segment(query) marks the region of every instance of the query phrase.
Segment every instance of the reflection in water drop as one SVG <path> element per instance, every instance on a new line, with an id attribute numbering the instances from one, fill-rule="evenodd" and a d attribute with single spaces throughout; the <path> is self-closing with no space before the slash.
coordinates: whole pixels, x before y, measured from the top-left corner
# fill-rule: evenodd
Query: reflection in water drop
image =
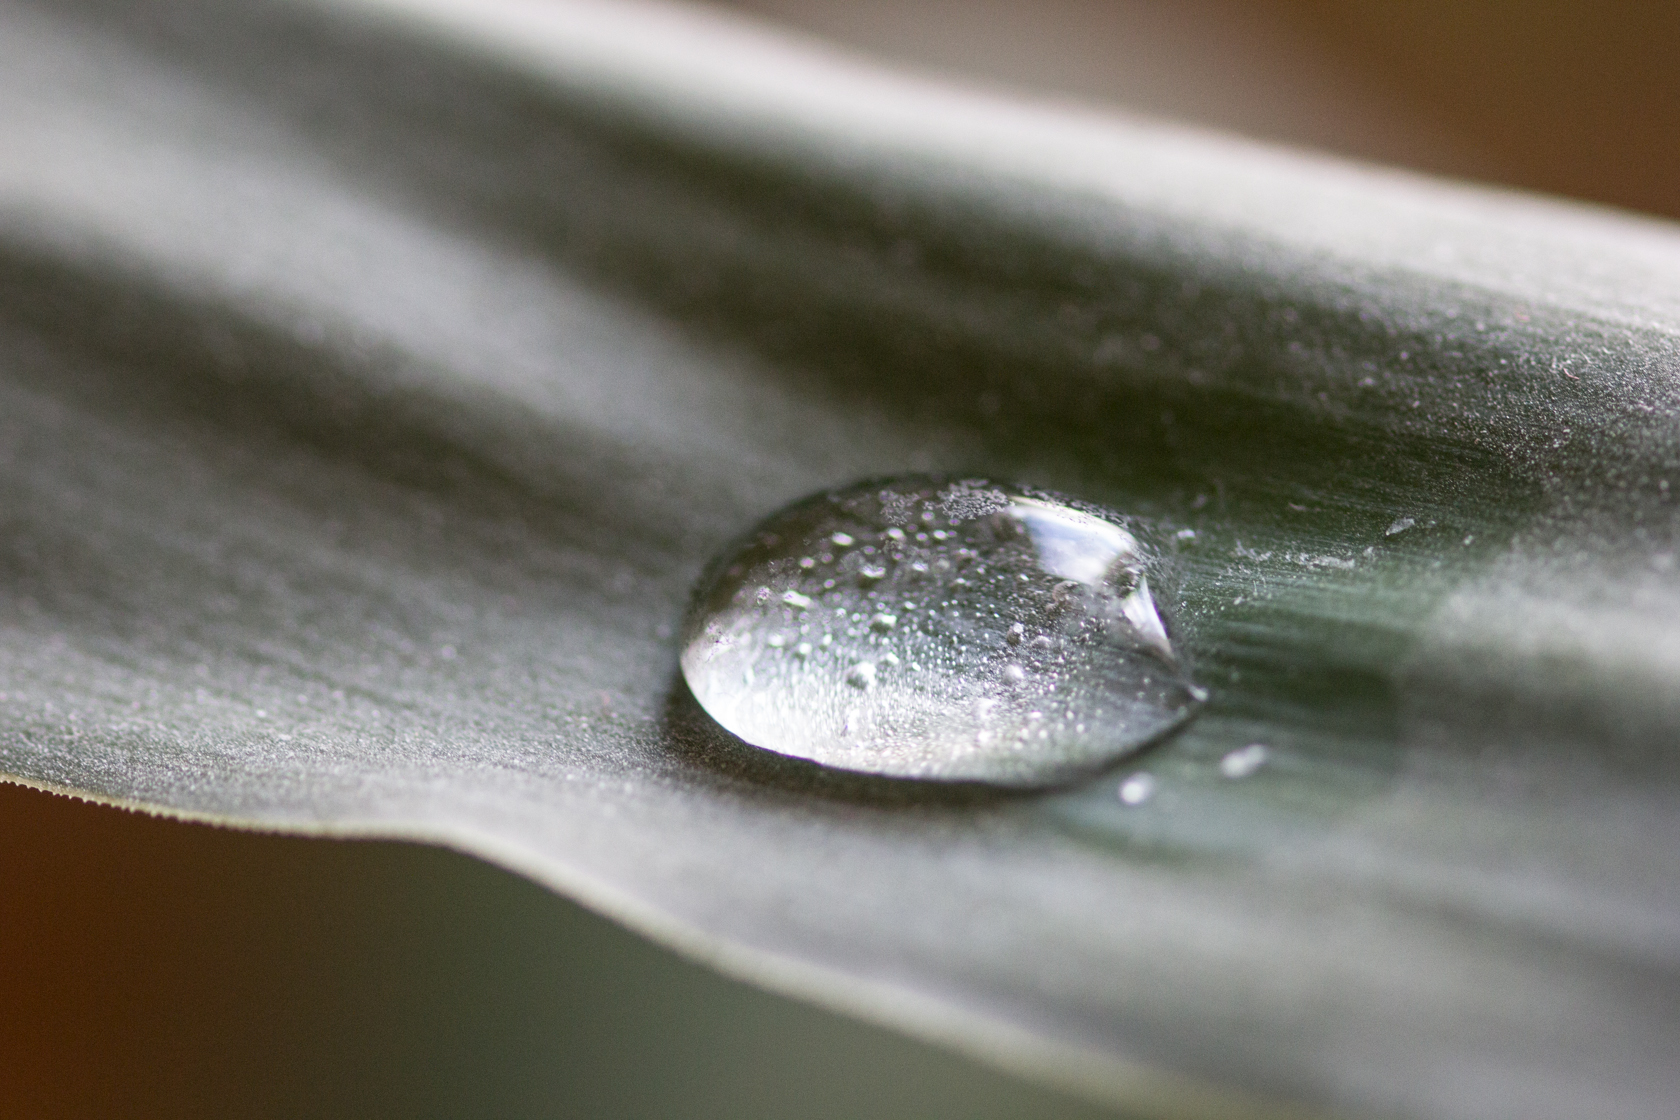
<path id="1" fill-rule="evenodd" d="M 913 477 L 874 482 L 809 498 L 769 518 L 711 569 L 685 623 L 681 667 L 694 696 L 719 723 L 752 745 L 846 769 L 896 776 L 1040 786 L 1067 780 L 1123 757 L 1185 721 L 1205 694 L 1193 684 L 1150 585 L 1161 561 L 1118 516 L 1042 494 L 979 481 Z"/>

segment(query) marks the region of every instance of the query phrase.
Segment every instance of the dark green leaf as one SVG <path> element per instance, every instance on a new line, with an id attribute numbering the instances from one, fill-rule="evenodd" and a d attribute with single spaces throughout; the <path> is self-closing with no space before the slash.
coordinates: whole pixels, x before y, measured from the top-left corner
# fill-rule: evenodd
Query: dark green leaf
<path id="1" fill-rule="evenodd" d="M 1158 127 L 995 101 L 874 72 L 694 11 L 609 5 L 403 0 L 334 5 L 60 1 L 0 9 L 0 769 L 22 781 L 154 809 L 289 831 L 409 837 L 449 844 L 509 865 L 729 971 L 924 1034 L 1153 1114 L 1337 1109 L 1438 1116 L 1658 1116 L 1679 1095 L 1680 579 L 1675 570 L 1680 236 L 1655 223 L 1426 182 Z M 965 470 L 1049 487 L 1188 530 L 1179 617 L 1213 700 L 1191 730 L 1144 760 L 1161 792 L 1128 810 L 1113 775 L 1046 796 L 868 780 L 761 755 L 710 725 L 679 682 L 672 639 L 692 581 L 714 551 L 770 510 L 819 487 L 907 470 Z M 1219 776 L 1219 757 L 1253 740 L 1270 746 L 1272 763 L 1240 783 Z"/>

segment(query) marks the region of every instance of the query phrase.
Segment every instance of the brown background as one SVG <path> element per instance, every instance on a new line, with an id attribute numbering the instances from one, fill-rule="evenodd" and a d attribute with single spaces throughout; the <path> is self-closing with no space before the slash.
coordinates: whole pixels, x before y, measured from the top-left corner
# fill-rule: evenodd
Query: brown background
<path id="1" fill-rule="evenodd" d="M 988 84 L 1077 98 L 1346 155 L 1680 217 L 1680 3 L 1626 0 L 1127 0 L 739 0 L 728 5 L 875 54 Z"/>
<path id="2" fill-rule="evenodd" d="M 721 980 L 511 876 L 455 855 L 404 846 L 262 837 L 154 819 L 0 785 L 0 1114 L 24 1116 L 346 1115 L 1016 1116 L 1084 1114 L 1084 1108 L 929 1049 Z M 735 5 L 865 50 L 986 84 L 1099 102 L 1349 155 L 1680 216 L 1680 4 L 1289 0 L 1251 3 L 952 0 L 745 0 Z"/>

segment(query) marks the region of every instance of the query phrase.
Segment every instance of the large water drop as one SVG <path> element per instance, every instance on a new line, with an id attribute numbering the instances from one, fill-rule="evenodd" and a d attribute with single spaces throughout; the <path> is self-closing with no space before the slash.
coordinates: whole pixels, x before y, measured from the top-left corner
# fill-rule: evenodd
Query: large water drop
<path id="1" fill-rule="evenodd" d="M 681 662 L 686 681 L 702 706 L 724 727 L 754 746 L 850 770 L 897 776 L 1031 787 L 1066 781 L 1131 753 L 1184 721 L 1204 694 L 1191 681 L 1149 580 L 1160 562 L 1119 516 L 1047 494 L 980 481 L 913 476 L 873 482 L 808 498 L 770 517 L 711 568 L 686 621 Z"/>

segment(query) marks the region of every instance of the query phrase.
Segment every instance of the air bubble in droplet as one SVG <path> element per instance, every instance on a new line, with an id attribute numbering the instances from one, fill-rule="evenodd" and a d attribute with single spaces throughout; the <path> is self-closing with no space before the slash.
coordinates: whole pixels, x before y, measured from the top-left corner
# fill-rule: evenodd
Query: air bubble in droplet
<path id="1" fill-rule="evenodd" d="M 762 748 L 842 768 L 886 775 L 1034 787 L 1067 781 L 1124 757 L 1183 723 L 1206 694 L 1196 687 L 1153 589 L 1170 578 L 1171 532 L 1160 532 L 1156 549 L 1147 527 L 1115 514 L 1046 494 L 982 481 L 913 476 L 820 494 L 776 514 L 712 568 L 685 623 L 681 667 L 695 698 L 723 727 Z M 764 655 L 772 635 L 802 634 L 790 657 Z M 833 548 L 831 571 L 800 562 Z M 880 543 L 880 561 L 858 543 Z"/>

